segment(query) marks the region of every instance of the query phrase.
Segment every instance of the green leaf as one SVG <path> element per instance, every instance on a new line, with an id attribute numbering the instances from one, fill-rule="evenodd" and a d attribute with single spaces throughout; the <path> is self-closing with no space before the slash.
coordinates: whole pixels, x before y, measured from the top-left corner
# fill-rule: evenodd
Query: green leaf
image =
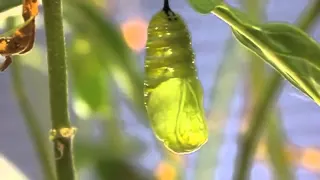
<path id="1" fill-rule="evenodd" d="M 318 59 L 320 56 L 320 47 L 318 43 L 301 30 L 292 25 L 281 23 L 273 23 L 259 24 L 247 18 L 242 12 L 227 5 L 223 4 L 218 6 L 214 9 L 213 13 L 226 22 L 231 26 L 233 33 L 239 42 L 264 60 L 275 69 L 292 84 L 320 105 L 320 95 L 318 82 L 320 77 L 320 62 Z"/>
<path id="2" fill-rule="evenodd" d="M 269 114 L 266 120 L 267 121 L 265 129 L 266 129 L 265 136 L 267 136 L 267 144 L 269 159 L 271 161 L 270 165 L 273 170 L 273 175 L 275 179 L 289 180 L 294 179 L 294 176 L 287 158 L 286 159 L 285 144 L 285 139 L 281 125 L 280 110 L 274 108 Z M 253 106 L 254 102 L 258 99 L 259 94 L 263 91 L 265 85 L 268 78 L 266 78 L 268 74 L 265 68 L 265 63 L 259 60 L 259 57 L 254 54 L 250 52 L 249 55 L 250 59 L 250 63 L 249 65 L 250 69 L 249 76 L 250 74 L 249 82 L 249 86 L 248 91 L 245 92 L 247 96 L 247 107 L 245 107 L 245 113 L 252 113 L 252 111 L 248 111 L 247 109 Z M 264 19 L 265 13 L 264 14 L 265 9 L 259 8 L 257 7 L 265 7 L 266 1 L 249 0 L 245 0 L 245 7 L 248 11 L 251 17 L 253 17 L 258 20 L 260 19 Z M 273 71 L 272 73 L 276 73 L 278 76 L 278 73 Z"/>
<path id="3" fill-rule="evenodd" d="M 204 14 L 209 14 L 214 8 L 215 7 L 219 4 L 223 2 L 223 0 L 188 0 L 188 2 L 193 9 L 199 13 Z"/>
<path id="4" fill-rule="evenodd" d="M 74 144 L 74 148 L 76 163 L 77 168 L 88 167 L 100 160 L 109 156 L 112 157 L 121 158 L 132 161 L 137 161 L 145 153 L 147 149 L 147 145 L 140 139 L 138 137 L 126 134 L 120 136 L 116 134 L 110 134 L 109 137 L 97 141 L 92 139 L 96 138 L 88 135 L 90 134 L 80 134 L 80 138 L 76 138 Z M 84 126 L 85 129 L 88 126 Z"/>
<path id="5" fill-rule="evenodd" d="M 133 165 L 125 159 L 115 158 L 111 156 L 110 156 L 99 160 L 96 164 L 95 167 L 95 171 L 96 171 L 98 175 L 100 180 L 123 180 L 127 179 L 134 180 L 155 180 L 155 178 L 152 174 L 152 172 L 137 165 Z"/>
<path id="6" fill-rule="evenodd" d="M 75 112 L 76 112 L 78 116 L 84 119 L 88 118 L 96 113 L 101 113 L 112 114 L 112 109 L 113 105 L 108 101 L 108 97 L 110 93 L 107 87 L 108 83 L 108 78 L 107 74 L 99 63 L 97 52 L 95 49 L 100 47 L 95 47 L 85 38 L 75 36 L 71 46 L 68 53 L 71 73 L 72 76 L 74 101 L 73 101 L 76 106 Z"/>
<path id="7" fill-rule="evenodd" d="M 143 100 L 143 88 L 142 73 L 138 72 L 137 65 L 138 63 L 127 46 L 117 26 L 112 23 L 108 19 L 104 18 L 104 14 L 100 11 L 98 7 L 94 7 L 90 1 L 70 0 L 65 0 L 65 7 L 66 11 L 64 13 L 66 19 L 73 31 L 86 38 L 96 47 L 100 47 L 95 50 L 98 57 L 99 63 L 103 68 L 115 81 L 126 96 L 136 109 L 144 115 L 145 115 Z"/>
<path id="8" fill-rule="evenodd" d="M 15 7 L 20 5 L 22 4 L 22 0 L 0 0 L 0 13 L 8 10 Z"/>

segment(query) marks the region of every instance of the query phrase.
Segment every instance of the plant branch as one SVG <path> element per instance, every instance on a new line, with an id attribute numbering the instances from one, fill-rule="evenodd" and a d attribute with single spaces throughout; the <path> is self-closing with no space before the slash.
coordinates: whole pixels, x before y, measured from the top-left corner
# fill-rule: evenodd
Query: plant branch
<path id="1" fill-rule="evenodd" d="M 18 102 L 20 108 L 24 117 L 24 120 L 31 137 L 35 149 L 41 165 L 45 179 L 52 180 L 56 180 L 55 172 L 50 159 L 51 155 L 49 150 L 46 145 L 46 142 L 41 131 L 41 127 L 40 127 L 36 116 L 28 99 L 23 86 L 23 82 L 21 78 L 21 68 L 19 62 L 19 57 L 14 58 L 16 61 L 12 63 L 11 70 L 11 77 L 13 89 Z M 8 17 L 7 22 L 7 28 L 10 29 L 14 27 L 15 23 L 15 17 Z"/>
<path id="2" fill-rule="evenodd" d="M 72 140 L 74 133 L 72 130 L 71 123 L 69 119 L 68 104 L 67 81 L 66 53 L 65 48 L 65 41 L 62 17 L 62 4 L 61 0 L 43 0 L 44 17 L 48 60 L 48 69 L 51 112 L 52 130 L 52 135 L 56 157 L 56 166 L 57 176 L 59 180 L 75 180 L 75 172 L 72 149 Z"/>
<path id="3" fill-rule="evenodd" d="M 252 119 L 248 122 L 250 122 L 249 128 L 247 132 L 243 138 L 242 145 L 240 149 L 238 154 L 234 177 L 235 180 L 244 180 L 248 179 L 249 168 L 251 167 L 252 162 L 252 158 L 262 131 L 261 131 L 267 120 L 266 116 L 270 111 L 274 104 L 277 98 L 282 87 L 282 77 L 279 73 L 275 71 L 272 76 L 267 82 L 264 91 L 262 91 L 255 104 L 256 105 L 253 110 Z M 309 29 L 316 18 L 320 13 L 320 0 L 318 0 L 313 4 L 309 6 L 311 7 L 301 14 L 303 14 L 298 23 L 299 28 L 305 31 Z"/>

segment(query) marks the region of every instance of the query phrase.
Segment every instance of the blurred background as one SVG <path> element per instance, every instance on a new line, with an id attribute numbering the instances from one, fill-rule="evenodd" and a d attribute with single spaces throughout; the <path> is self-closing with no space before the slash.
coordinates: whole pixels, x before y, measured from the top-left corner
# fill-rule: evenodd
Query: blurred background
<path id="1" fill-rule="evenodd" d="M 148 22 L 154 14 L 162 8 L 163 0 L 85 0 L 94 5 L 95 11 L 90 11 L 79 3 L 70 4 L 66 1 L 64 11 L 68 57 L 70 108 L 71 121 L 78 129 L 74 144 L 76 166 L 81 180 L 107 179 L 114 180 L 144 179 L 169 180 L 232 180 L 237 149 L 238 138 L 246 129 L 247 120 L 252 112 L 253 101 L 260 93 L 266 78 L 272 70 L 262 60 L 257 58 L 242 47 L 233 39 L 230 29 L 225 23 L 213 15 L 201 15 L 192 10 L 185 0 L 170 0 L 172 9 L 183 16 L 191 33 L 199 77 L 204 89 L 204 102 L 210 133 L 209 141 L 198 152 L 182 156 L 170 153 L 156 140 L 141 109 L 142 99 L 139 95 L 142 85 L 144 51 Z M 37 32 L 35 48 L 29 54 L 19 57 L 15 56 L 13 65 L 0 76 L 0 180 L 46 180 L 46 172 L 39 149 L 51 150 L 51 145 L 48 140 L 48 133 L 51 126 L 48 87 L 45 38 L 42 5 L 40 5 L 40 13 L 36 19 Z M 251 170 L 251 179 L 255 180 L 288 179 L 290 173 L 292 179 L 305 180 L 313 180 L 320 179 L 320 109 L 317 105 L 286 82 L 274 111 L 256 151 L 254 165 Z M 279 21 L 295 23 L 305 8 L 315 0 L 228 0 L 227 2 L 248 12 L 252 18 L 264 21 Z M 5 32 L 9 23 L 8 17 L 13 17 L 16 24 L 22 23 L 21 5 L 0 14 L 0 24 L 1 32 Z M 320 20 L 319 17 L 308 33 L 319 42 L 320 39 Z M 285 168 L 280 160 L 284 159 L 287 163 Z M 28 112 L 32 114 L 32 118 L 25 116 Z M 29 100 L 27 108 L 22 104 Z"/>

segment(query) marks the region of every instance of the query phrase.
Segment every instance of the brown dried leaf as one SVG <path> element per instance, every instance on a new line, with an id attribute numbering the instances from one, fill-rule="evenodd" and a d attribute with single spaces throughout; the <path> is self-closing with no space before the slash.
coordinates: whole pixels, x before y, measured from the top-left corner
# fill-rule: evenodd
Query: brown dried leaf
<path id="1" fill-rule="evenodd" d="M 26 24 L 20 28 L 16 30 L 14 34 L 10 37 L 6 37 L 0 38 L 0 55 L 5 56 L 5 60 L 4 63 L 0 65 L 0 71 L 3 71 L 11 64 L 12 60 L 11 56 L 13 55 L 20 54 L 24 54 L 28 52 L 33 48 L 35 39 L 35 18 L 38 14 L 38 6 L 39 4 L 37 0 L 23 0 L 23 8 L 22 15 Z"/>

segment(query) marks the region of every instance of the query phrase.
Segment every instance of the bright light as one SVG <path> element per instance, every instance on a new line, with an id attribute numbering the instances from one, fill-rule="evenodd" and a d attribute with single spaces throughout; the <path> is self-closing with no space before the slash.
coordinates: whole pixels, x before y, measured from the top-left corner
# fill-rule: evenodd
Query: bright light
<path id="1" fill-rule="evenodd" d="M 146 43 L 147 37 L 147 30 L 148 24 L 146 21 L 141 18 L 131 18 L 121 24 L 121 27 L 122 33 L 127 44 L 130 48 L 137 52 L 139 52 L 144 49 Z"/>
<path id="2" fill-rule="evenodd" d="M 13 164 L 1 154 L 0 155 L 0 169 L 1 179 L 12 180 L 28 180 L 28 178 Z"/>

